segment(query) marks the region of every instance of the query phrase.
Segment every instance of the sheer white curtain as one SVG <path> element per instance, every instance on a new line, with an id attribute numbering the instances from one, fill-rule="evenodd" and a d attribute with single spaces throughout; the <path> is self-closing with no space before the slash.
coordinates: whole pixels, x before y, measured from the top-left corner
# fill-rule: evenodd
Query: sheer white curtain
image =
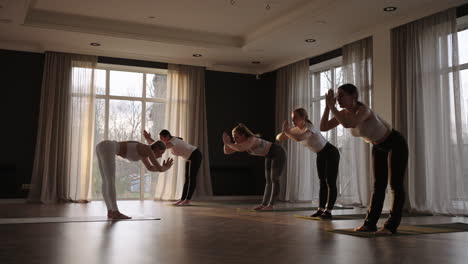
<path id="1" fill-rule="evenodd" d="M 284 175 L 280 179 L 280 198 L 287 201 L 307 201 L 313 199 L 313 193 L 318 193 L 318 182 L 313 180 L 317 178 L 315 159 L 316 155 L 296 142 L 289 140 L 284 143 L 282 143 L 286 150 L 287 154 L 287 163 Z M 277 71 L 276 90 L 276 113 L 275 117 L 276 131 L 280 132 L 282 128 L 282 124 L 285 119 L 291 121 L 291 113 L 295 108 L 302 107 L 308 110 L 308 106 L 312 104 L 312 95 L 308 85 L 309 71 L 309 60 L 304 60 L 282 68 Z M 317 127 L 319 123 L 314 123 Z M 314 185 L 316 190 L 314 192 Z"/>
<path id="2" fill-rule="evenodd" d="M 345 202 L 358 203 L 364 205 L 368 205 L 371 191 L 371 180 L 372 176 L 371 167 L 371 159 L 370 144 L 366 143 L 360 138 L 355 137 L 350 134 L 349 129 L 344 129 L 339 145 L 342 156 L 340 179 L 348 183 L 345 190 L 341 191 L 340 195 L 344 197 L 349 197 L 350 200 Z M 343 83 L 353 83 L 359 90 L 359 100 L 373 109 L 372 95 L 373 87 L 372 62 L 373 46 L 372 37 L 367 38 L 343 46 Z"/>
<path id="3" fill-rule="evenodd" d="M 168 102 L 166 108 L 167 117 L 165 127 L 170 131 L 172 135 L 182 137 L 184 141 L 195 146 L 202 152 L 203 158 L 202 164 L 198 173 L 196 190 L 194 194 L 195 197 L 212 196 L 212 191 L 209 164 L 205 94 L 205 69 L 201 67 L 169 64 L 167 78 L 167 82 Z M 182 194 L 182 190 L 185 179 L 185 160 L 179 157 L 174 157 L 174 164 L 171 169 L 159 175 L 156 185 L 154 199 L 163 200 L 170 200 L 179 199 Z M 167 157 L 169 152 L 163 156 Z"/>
<path id="4" fill-rule="evenodd" d="M 31 188 L 28 201 L 48 203 L 60 201 L 90 201 L 91 183 L 91 167 L 93 148 L 94 102 L 94 93 L 93 74 L 97 61 L 97 57 L 51 52 L 46 52 L 41 97 L 38 132 L 36 146 Z"/>
<path id="5" fill-rule="evenodd" d="M 393 115 L 395 127 L 403 133 L 407 138 L 409 146 L 408 183 L 408 198 L 411 208 L 418 210 L 439 213 L 462 214 L 468 214 L 468 172 L 462 168 L 468 162 L 466 148 L 468 141 L 467 116 L 465 111 L 467 99 L 461 90 L 458 68 L 458 57 L 456 17 L 456 9 L 451 9 L 399 27 L 392 30 L 392 81 Z"/>

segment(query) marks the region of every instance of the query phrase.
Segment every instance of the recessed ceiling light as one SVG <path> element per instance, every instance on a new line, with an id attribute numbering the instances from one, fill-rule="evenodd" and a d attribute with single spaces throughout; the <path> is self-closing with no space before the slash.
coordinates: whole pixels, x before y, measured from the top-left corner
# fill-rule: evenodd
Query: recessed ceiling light
<path id="1" fill-rule="evenodd" d="M 202 54 L 194 54 L 191 56 L 196 57 L 202 57 Z"/>
<path id="2" fill-rule="evenodd" d="M 255 64 L 260 64 L 262 62 L 258 61 L 253 61 L 250 63 Z"/>
<path id="3" fill-rule="evenodd" d="M 316 42 L 316 39 L 306 39 L 305 42 L 311 43 Z"/>
<path id="4" fill-rule="evenodd" d="M 94 42 L 89 44 L 92 46 L 101 46 L 101 44 L 100 43 L 96 43 Z"/>
<path id="5" fill-rule="evenodd" d="M 320 20 L 319 20 L 314 23 L 318 24 L 326 24 L 326 21 Z"/>
<path id="6" fill-rule="evenodd" d="M 396 10 L 397 8 L 398 7 L 388 6 L 390 7 L 385 7 L 383 10 L 386 12 L 392 12 Z"/>

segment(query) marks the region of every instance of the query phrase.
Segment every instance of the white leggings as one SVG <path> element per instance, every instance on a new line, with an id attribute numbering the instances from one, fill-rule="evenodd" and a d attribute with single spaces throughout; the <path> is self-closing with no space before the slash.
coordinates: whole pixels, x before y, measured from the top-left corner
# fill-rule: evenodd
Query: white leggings
<path id="1" fill-rule="evenodd" d="M 118 211 L 116 199 L 115 175 L 116 171 L 116 156 L 119 151 L 119 143 L 115 141 L 105 140 L 96 145 L 96 152 L 98 160 L 99 166 L 100 171 L 102 179 L 102 193 L 107 209 L 113 211 Z"/>

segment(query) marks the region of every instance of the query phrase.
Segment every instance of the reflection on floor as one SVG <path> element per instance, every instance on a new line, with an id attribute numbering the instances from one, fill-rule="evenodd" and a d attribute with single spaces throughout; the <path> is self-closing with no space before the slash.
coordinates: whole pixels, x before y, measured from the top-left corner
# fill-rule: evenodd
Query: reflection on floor
<path id="1" fill-rule="evenodd" d="M 119 201 L 119 207 L 123 213 L 139 218 L 161 218 L 161 220 L 76 222 L 72 219 L 105 219 L 106 210 L 103 202 L 98 201 L 85 204 L 64 204 L 48 205 L 13 203 L 0 203 L 0 222 L 9 219 L 30 219 L 39 218 L 60 219 L 66 222 L 27 224 L 0 224 L 0 263 L 58 263 L 62 264 L 87 263 L 204 263 L 338 263 L 464 263 L 468 257 L 468 232 L 432 234 L 371 238 L 363 238 L 332 233 L 325 230 L 351 228 L 362 224 L 362 219 L 342 221 L 305 221 L 293 215 L 310 215 L 313 210 L 299 211 L 282 210 L 260 213 L 248 212 L 256 203 L 245 201 L 194 202 L 194 206 L 181 207 L 169 206 L 171 202 L 149 201 Z M 402 225 L 417 225 L 459 222 L 468 223 L 468 217 L 429 216 L 403 217 Z M 334 215 L 364 214 L 365 208 L 334 210 Z M 310 203 L 291 204 L 282 202 L 277 208 L 304 208 L 313 207 Z"/>

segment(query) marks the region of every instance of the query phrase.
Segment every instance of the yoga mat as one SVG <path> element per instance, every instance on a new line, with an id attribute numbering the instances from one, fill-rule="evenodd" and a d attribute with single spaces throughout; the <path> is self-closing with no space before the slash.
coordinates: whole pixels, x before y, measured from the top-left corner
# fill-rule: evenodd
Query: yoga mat
<path id="1" fill-rule="evenodd" d="M 314 217 L 298 215 L 294 215 L 295 217 L 300 218 L 311 220 L 325 221 L 336 220 L 348 220 L 365 219 L 366 215 L 367 214 L 347 214 L 345 215 L 334 215 L 333 214 L 332 219 L 328 219 L 324 220 L 318 217 Z M 416 217 L 429 216 L 433 216 L 432 214 L 416 213 L 403 213 L 403 217 Z M 387 213 L 383 213 L 382 215 L 381 213 L 381 218 L 386 218 L 390 215 Z"/>
<path id="2" fill-rule="evenodd" d="M 90 217 L 42 217 L 20 218 L 0 218 L 0 224 L 29 224 L 52 223 L 64 223 L 87 222 L 101 222 L 124 221 L 140 221 L 157 220 L 161 220 L 160 218 L 146 217 L 134 217 L 131 219 L 127 219 L 117 220 L 109 219 L 105 216 L 99 217 Z"/>
<path id="3" fill-rule="evenodd" d="M 256 212 L 282 212 L 301 211 L 313 211 L 319 209 L 316 207 L 292 207 L 288 208 L 276 208 L 272 210 L 257 210 L 242 208 L 236 208 L 241 211 Z M 335 210 L 353 209 L 353 207 L 339 206 L 335 206 L 334 209 Z"/>
<path id="4" fill-rule="evenodd" d="M 389 235 L 377 235 L 373 232 L 357 232 L 352 229 L 341 229 L 327 230 L 327 231 L 335 233 L 355 236 L 369 238 L 373 237 L 392 236 L 416 235 L 427 234 L 447 233 L 458 232 L 463 232 L 468 231 L 468 224 L 464 223 L 457 222 L 455 223 L 432 224 L 426 225 L 401 225 L 398 229 L 397 233 Z"/>

